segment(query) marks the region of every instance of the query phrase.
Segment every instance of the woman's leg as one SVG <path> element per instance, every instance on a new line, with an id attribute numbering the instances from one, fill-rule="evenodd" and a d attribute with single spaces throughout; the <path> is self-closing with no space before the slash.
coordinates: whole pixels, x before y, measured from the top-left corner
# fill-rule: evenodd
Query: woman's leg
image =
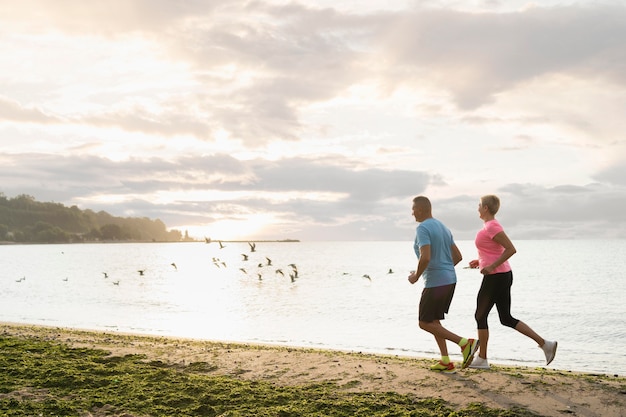
<path id="1" fill-rule="evenodd" d="M 487 358 L 487 351 L 489 336 L 488 323 L 487 318 L 495 302 L 494 297 L 494 282 L 493 278 L 489 276 L 484 276 L 477 297 L 477 306 L 475 314 L 475 319 L 477 323 L 479 344 L 479 350 L 478 354 L 480 358 L 485 359 Z"/>
<path id="2" fill-rule="evenodd" d="M 480 358 L 485 359 L 487 358 L 487 349 L 489 337 L 489 329 L 478 329 L 479 346 L 479 350 L 478 355 Z"/>
<path id="3" fill-rule="evenodd" d="M 517 325 L 514 327 L 517 331 L 534 340 L 540 347 L 544 345 L 545 341 L 544 339 L 523 322 L 519 321 Z"/>
<path id="4" fill-rule="evenodd" d="M 534 331 L 525 323 L 515 318 L 511 314 L 511 290 L 513 279 L 512 272 L 510 272 L 503 276 L 502 276 L 498 286 L 496 305 L 501 323 L 506 326 L 514 329 L 524 335 L 534 340 L 539 346 L 543 346 L 546 341 Z"/>

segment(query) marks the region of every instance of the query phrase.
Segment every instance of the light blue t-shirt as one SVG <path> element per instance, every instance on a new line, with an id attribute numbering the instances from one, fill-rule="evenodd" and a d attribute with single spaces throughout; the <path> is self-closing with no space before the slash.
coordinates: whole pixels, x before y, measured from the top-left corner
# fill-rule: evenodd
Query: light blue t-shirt
<path id="1" fill-rule="evenodd" d="M 419 224 L 416 230 L 416 235 L 414 245 L 414 250 L 419 260 L 420 253 L 419 250 L 420 246 L 431 245 L 431 259 L 426 269 L 422 275 L 425 288 L 436 287 L 456 283 L 456 275 L 452 258 L 451 247 L 454 243 L 452 234 L 448 228 L 441 222 L 434 218 L 429 218 Z"/>

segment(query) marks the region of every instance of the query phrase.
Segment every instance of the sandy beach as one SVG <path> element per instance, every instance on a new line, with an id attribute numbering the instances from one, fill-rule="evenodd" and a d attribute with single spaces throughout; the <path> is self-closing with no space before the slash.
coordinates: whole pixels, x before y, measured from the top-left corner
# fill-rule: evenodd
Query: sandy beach
<path id="1" fill-rule="evenodd" d="M 1 323 L 1 334 L 20 337 L 25 336 L 57 341 L 75 347 L 85 347 L 109 351 L 113 355 L 142 354 L 151 360 L 159 360 L 167 363 L 184 365 L 194 362 L 206 362 L 212 364 L 213 373 L 251 380 L 270 381 L 277 384 L 294 386 L 319 382 L 331 382 L 350 391 L 373 392 L 394 392 L 411 395 L 417 398 L 439 398 L 454 406 L 463 407 L 470 403 L 482 403 L 488 407 L 504 409 L 519 407 L 544 416 L 626 417 L 626 380 L 623 376 L 590 374 L 558 371 L 542 368 L 516 367 L 492 365 L 492 370 L 465 369 L 451 375 L 440 374 L 427 370 L 433 360 L 369 354 L 247 344 L 240 344 L 125 334 L 84 331 L 61 328 Z"/>

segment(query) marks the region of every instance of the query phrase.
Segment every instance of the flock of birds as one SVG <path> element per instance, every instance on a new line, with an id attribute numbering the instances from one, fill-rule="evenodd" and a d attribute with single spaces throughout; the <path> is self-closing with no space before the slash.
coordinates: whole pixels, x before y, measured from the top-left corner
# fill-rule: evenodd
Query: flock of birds
<path id="1" fill-rule="evenodd" d="M 249 253 L 241 253 L 241 262 L 247 264 L 241 264 L 238 269 L 243 274 L 248 275 L 252 268 L 255 268 L 254 273 L 259 281 L 263 281 L 263 274 L 269 268 L 270 272 L 273 268 L 273 274 L 285 277 L 285 271 L 281 268 L 276 268 L 270 257 L 265 256 L 259 260 L 252 260 Z M 297 278 L 299 278 L 297 265 L 293 263 L 287 265 L 290 269 L 286 272 L 292 284 Z M 227 268 L 228 266 L 226 262 L 217 257 L 213 257 L 212 260 L 214 265 L 218 268 Z M 248 242 L 250 253 L 254 253 L 257 251 L 255 242 Z M 217 241 L 220 249 L 226 248 L 222 241 Z"/>
<path id="2" fill-rule="evenodd" d="M 283 277 L 288 276 L 291 282 L 295 282 L 297 278 L 299 278 L 297 265 L 293 263 L 287 264 L 288 270 L 281 268 L 275 268 L 272 259 L 267 256 L 264 256 L 264 260 L 261 258 L 262 262 L 254 261 L 250 259 L 251 254 L 241 253 L 241 261 L 249 264 L 255 269 L 254 273 L 259 281 L 263 280 L 263 273 L 261 269 L 264 271 L 270 270 L 274 267 L 274 274 L 279 275 Z M 214 265 L 218 268 L 224 268 L 228 267 L 227 263 L 222 260 L 218 257 L 213 257 L 212 260 Z M 250 274 L 251 267 L 241 266 L 237 269 L 242 273 L 247 275 Z M 251 253 L 256 252 L 256 244 L 253 242 L 248 242 Z M 226 248 L 226 245 L 221 241 L 217 241 L 220 250 Z M 363 274 L 361 277 L 370 281 L 373 280 L 369 274 Z M 387 274 L 393 274 L 394 272 L 392 268 L 388 268 Z M 211 243 L 211 241 L 207 239 L 206 243 Z M 341 275 L 349 275 L 349 273 L 344 273 Z"/>
<path id="3" fill-rule="evenodd" d="M 299 276 L 298 266 L 294 263 L 290 263 L 282 267 L 278 267 L 273 264 L 273 260 L 269 257 L 264 255 L 260 257 L 251 254 L 257 253 L 256 242 L 248 242 L 249 248 L 249 253 L 240 253 L 241 260 L 236 266 L 240 274 L 247 275 L 253 275 L 260 281 L 269 274 L 282 277 L 288 277 L 291 283 L 295 283 Z M 222 269 L 229 268 L 229 264 L 217 256 L 213 256 L 211 260 L 214 267 Z M 147 268 L 135 270 L 140 277 L 146 276 Z M 227 247 L 223 242 L 218 240 L 219 250 L 223 250 Z M 173 261 L 170 265 L 174 271 L 178 271 L 178 265 Z M 119 286 L 121 281 L 118 279 L 109 281 L 114 285 Z M 369 274 L 363 274 L 362 278 L 371 281 L 372 279 Z M 26 276 L 21 277 L 15 281 L 19 283 L 26 280 Z M 104 279 L 110 278 L 108 272 L 102 272 Z M 387 274 L 394 274 L 393 268 L 389 268 Z M 206 239 L 206 244 L 215 243 L 209 239 Z M 345 272 L 341 275 L 350 275 Z M 68 281 L 67 277 L 62 281 Z M 232 263 L 232 253 L 230 261 Z"/>

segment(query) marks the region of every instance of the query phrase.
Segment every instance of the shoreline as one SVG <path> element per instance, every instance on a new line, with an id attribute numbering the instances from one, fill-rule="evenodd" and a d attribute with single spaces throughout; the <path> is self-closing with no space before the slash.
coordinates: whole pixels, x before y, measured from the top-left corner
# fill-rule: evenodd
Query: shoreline
<path id="1" fill-rule="evenodd" d="M 169 364 L 185 366 L 195 362 L 207 362 L 213 364 L 212 374 L 229 376 L 248 381 L 267 381 L 283 386 L 298 386 L 315 383 L 333 383 L 343 390 L 357 392 L 391 392 L 413 396 L 419 399 L 439 399 L 461 409 L 471 403 L 480 403 L 491 408 L 502 409 L 521 408 L 543 416 L 561 416 L 567 414 L 589 417 L 621 417 L 626 406 L 626 381 L 623 377 L 546 369 L 542 367 L 492 366 L 492 370 L 459 369 L 456 374 L 447 375 L 429 371 L 432 359 L 354 352 L 245 343 L 238 343 L 112 332 L 80 330 L 40 325 L 29 325 L 1 322 L 0 330 L 3 337 L 32 338 L 60 343 L 73 347 L 104 350 L 115 356 L 134 354 L 144 355 L 150 360 L 158 360 Z"/>

